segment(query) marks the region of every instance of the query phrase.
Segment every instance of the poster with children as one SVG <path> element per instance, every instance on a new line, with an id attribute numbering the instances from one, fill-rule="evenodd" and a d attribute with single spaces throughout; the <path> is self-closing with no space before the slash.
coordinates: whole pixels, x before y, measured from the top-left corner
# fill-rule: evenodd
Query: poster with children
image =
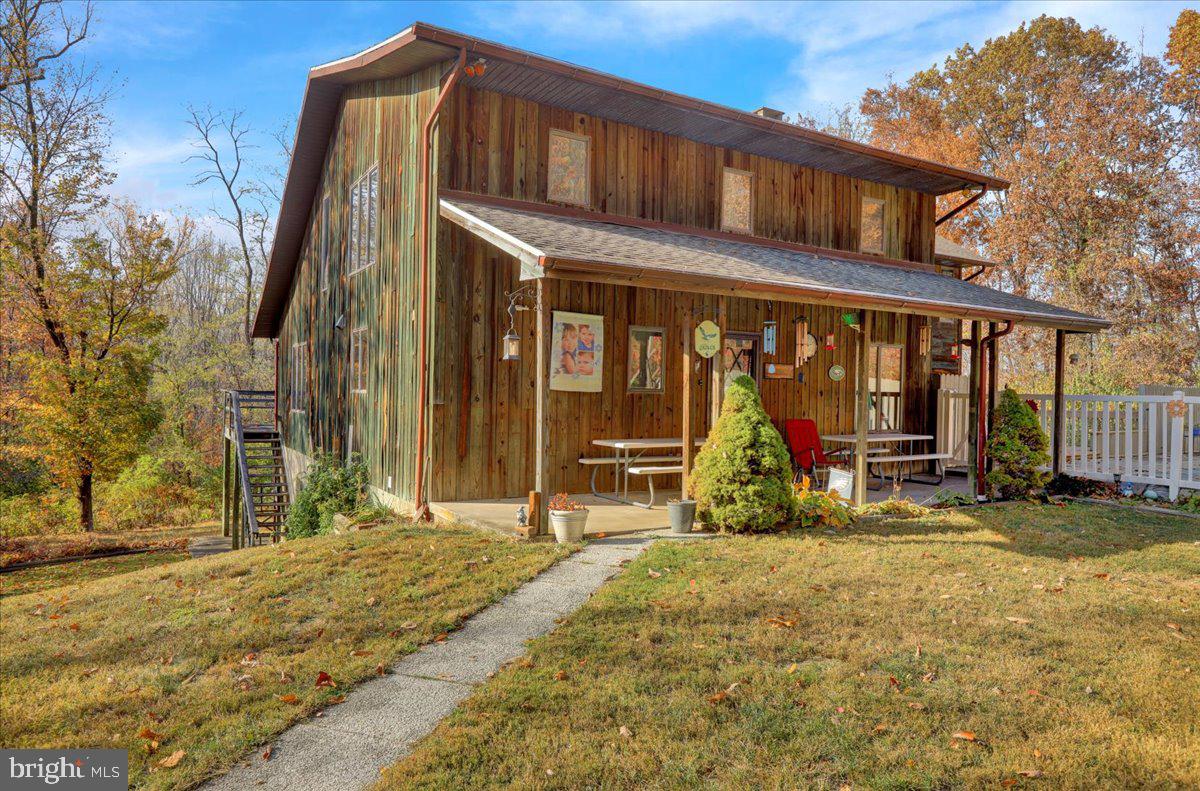
<path id="1" fill-rule="evenodd" d="M 551 339 L 550 386 L 551 390 L 578 392 L 602 392 L 602 386 L 604 337 L 603 316 L 554 311 Z"/>

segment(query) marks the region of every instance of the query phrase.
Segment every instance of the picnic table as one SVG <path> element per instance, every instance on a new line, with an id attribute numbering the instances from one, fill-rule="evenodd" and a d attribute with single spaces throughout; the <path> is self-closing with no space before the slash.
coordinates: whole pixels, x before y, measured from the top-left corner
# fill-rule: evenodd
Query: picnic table
<path id="1" fill-rule="evenodd" d="M 950 458 L 950 454 L 942 453 L 917 452 L 916 444 L 935 440 L 934 435 L 909 433 L 890 431 L 868 431 L 866 439 L 869 446 L 882 444 L 888 446 L 882 453 L 877 449 L 868 449 L 867 470 L 874 468 L 881 489 L 884 483 L 883 464 L 895 464 L 895 481 L 906 480 L 917 480 L 912 476 L 911 465 L 915 463 L 934 461 L 938 470 L 936 484 L 940 484 L 944 478 L 944 462 Z M 822 435 L 821 440 L 850 446 L 846 449 L 848 454 L 854 454 L 858 438 L 856 434 Z M 910 467 L 908 476 L 901 478 L 900 474 L 905 464 Z"/>
<path id="2" fill-rule="evenodd" d="M 676 453 L 647 455 L 648 451 L 657 450 L 679 451 L 683 448 L 683 440 L 680 436 L 659 438 L 616 438 L 591 440 L 593 445 L 614 450 L 611 457 L 590 458 L 584 457 L 579 459 L 580 463 L 592 467 L 591 484 L 592 494 L 597 497 L 649 509 L 653 507 L 654 495 L 653 476 L 659 474 L 677 474 L 682 472 L 682 457 Z M 649 502 L 643 503 L 629 499 L 629 478 L 630 474 L 646 476 L 650 492 Z M 612 495 L 599 492 L 596 487 L 596 474 L 601 466 L 614 465 L 614 489 Z M 696 446 L 702 445 L 706 438 L 698 437 L 693 440 Z"/>

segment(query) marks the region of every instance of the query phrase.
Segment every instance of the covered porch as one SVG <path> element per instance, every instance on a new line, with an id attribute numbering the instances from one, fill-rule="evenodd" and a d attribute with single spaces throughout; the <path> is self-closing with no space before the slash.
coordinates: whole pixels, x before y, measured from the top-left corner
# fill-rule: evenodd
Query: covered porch
<path id="1" fill-rule="evenodd" d="M 431 505 L 437 514 L 502 530 L 516 530 L 518 508 L 524 507 L 530 524 L 518 532 L 533 536 L 546 532 L 545 503 L 554 493 L 572 493 L 591 510 L 587 532 L 613 534 L 666 526 L 665 501 L 685 488 L 695 454 L 693 442 L 681 440 L 661 451 L 660 472 L 635 476 L 628 489 L 644 493 L 651 478 L 659 492 L 650 509 L 583 494 L 624 489 L 617 466 L 597 467 L 588 463 L 611 452 L 604 442 L 705 437 L 719 413 L 728 375 L 744 374 L 756 379 L 764 407 L 777 426 L 796 419 L 812 421 L 822 438 L 838 437 L 854 461 L 853 499 L 860 504 L 892 495 L 892 485 L 867 489 L 869 451 L 878 431 L 909 436 L 909 449 L 890 454 L 916 457 L 913 472 L 932 472 L 941 443 L 936 404 L 941 374 L 968 374 L 970 430 L 964 474 L 946 478 L 941 487 L 974 493 L 985 463 L 978 448 L 995 388 L 995 346 L 1017 321 L 1056 329 L 1060 377 L 1064 334 L 1103 328 L 1101 320 L 970 283 L 931 264 L 735 236 L 444 190 L 440 210 L 449 227 L 441 242 L 460 269 L 442 283 L 439 299 L 452 314 L 476 317 L 473 324 L 438 341 L 452 351 L 434 382 L 434 421 L 439 426 L 431 467 Z M 899 494 L 922 501 L 938 488 L 906 481 Z"/>
<path id="2" fill-rule="evenodd" d="M 594 537 L 601 534 L 608 536 L 669 529 L 666 507 L 668 499 L 680 497 L 680 489 L 656 492 L 653 509 L 648 509 L 597 497 L 589 493 L 571 496 L 586 506 L 590 511 L 585 535 Z M 431 503 L 431 511 L 439 518 L 501 533 L 518 534 L 517 513 L 524 507 L 528 513 L 528 498 L 515 497 L 483 500 Z M 944 490 L 970 494 L 970 484 L 965 474 L 952 473 L 939 485 L 907 481 L 896 491 L 889 485 L 877 490 L 867 490 L 867 502 L 879 502 L 893 495 L 902 498 L 910 498 L 917 503 L 932 503 L 938 492 Z"/>

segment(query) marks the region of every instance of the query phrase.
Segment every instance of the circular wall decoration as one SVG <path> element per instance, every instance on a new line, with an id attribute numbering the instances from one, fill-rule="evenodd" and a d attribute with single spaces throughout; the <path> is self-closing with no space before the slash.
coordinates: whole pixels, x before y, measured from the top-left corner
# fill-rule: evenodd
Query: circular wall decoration
<path id="1" fill-rule="evenodd" d="M 802 348 L 803 358 L 806 360 L 814 356 L 817 349 L 817 341 L 813 334 L 807 333 L 804 338 Z"/>
<path id="2" fill-rule="evenodd" d="M 835 364 L 828 369 L 828 375 L 831 380 L 837 382 L 841 381 L 845 378 L 846 372 L 844 368 L 841 365 Z"/>

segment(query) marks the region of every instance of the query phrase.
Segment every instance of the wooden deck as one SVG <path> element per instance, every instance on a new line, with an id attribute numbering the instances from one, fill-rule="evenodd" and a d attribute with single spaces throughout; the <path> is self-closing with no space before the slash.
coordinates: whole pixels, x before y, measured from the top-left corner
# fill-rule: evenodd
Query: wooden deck
<path id="1" fill-rule="evenodd" d="M 584 535 L 593 536 L 599 534 L 616 535 L 668 529 L 669 522 L 665 505 L 668 499 L 679 497 L 679 490 L 657 493 L 655 509 L 648 509 L 617 503 L 587 494 L 573 495 L 574 499 L 586 505 L 591 510 Z M 528 503 L 526 498 L 499 499 L 432 503 L 431 508 L 437 517 L 515 536 L 517 509 Z M 900 492 L 900 497 L 908 497 L 919 503 L 934 496 L 940 488 L 967 493 L 967 482 L 965 476 L 949 474 L 940 487 L 911 482 L 905 483 Z M 873 502 L 882 501 L 892 494 L 891 486 L 878 491 L 868 490 L 868 501 Z"/>

